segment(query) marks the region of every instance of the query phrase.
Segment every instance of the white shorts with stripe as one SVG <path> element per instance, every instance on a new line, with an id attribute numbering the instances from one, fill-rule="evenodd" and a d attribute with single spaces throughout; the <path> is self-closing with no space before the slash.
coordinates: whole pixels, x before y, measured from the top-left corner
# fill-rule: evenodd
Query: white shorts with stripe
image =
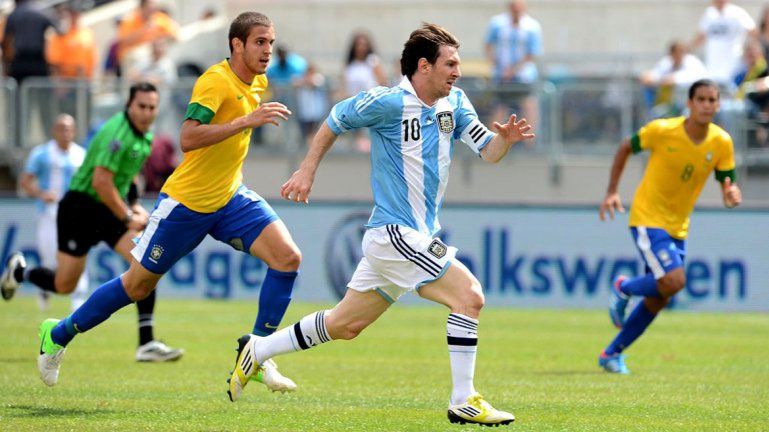
<path id="1" fill-rule="evenodd" d="M 395 301 L 406 292 L 414 290 L 441 277 L 448 268 L 457 251 L 455 247 L 448 246 L 439 239 L 430 237 L 411 228 L 399 225 L 388 225 L 380 227 L 368 229 L 363 237 L 362 246 L 364 256 L 359 263 L 347 287 L 360 292 L 376 291 L 391 303 Z"/>

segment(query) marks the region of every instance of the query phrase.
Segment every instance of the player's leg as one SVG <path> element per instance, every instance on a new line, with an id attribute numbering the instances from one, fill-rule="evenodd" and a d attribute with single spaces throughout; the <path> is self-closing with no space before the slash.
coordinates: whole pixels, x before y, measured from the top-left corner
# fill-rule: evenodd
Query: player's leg
<path id="1" fill-rule="evenodd" d="M 647 294 L 643 301 L 639 303 L 624 323 L 620 331 L 614 339 L 599 356 L 599 365 L 608 372 L 624 374 L 629 373 L 622 352 L 626 349 L 640 337 L 654 320 L 659 312 L 667 305 L 675 294 L 685 287 L 686 282 L 684 269 L 685 243 L 681 240 L 674 239 L 662 230 L 638 227 L 636 244 L 646 265 L 651 271 L 645 277 L 651 276 L 655 277 L 655 289 Z"/>
<path id="2" fill-rule="evenodd" d="M 40 257 L 40 263 L 43 267 L 52 268 L 56 267 L 57 242 L 56 223 L 56 213 L 52 214 L 47 209 L 38 217 L 36 237 L 38 253 Z M 50 292 L 43 290 L 38 290 L 38 303 L 41 310 L 47 310 L 49 306 Z"/>
<path id="3" fill-rule="evenodd" d="M 485 401 L 475 389 L 473 384 L 478 340 L 478 319 L 485 300 L 480 283 L 464 265 L 454 257 L 444 274 L 436 280 L 419 288 L 419 296 L 447 306 L 451 311 L 447 320 L 447 338 L 453 386 L 448 413 L 449 420 L 453 423 L 477 423 L 490 425 L 507 424 L 514 421 L 514 416 L 510 413 L 498 410 Z"/>
<path id="4" fill-rule="evenodd" d="M 155 340 L 154 335 L 154 311 L 156 300 L 156 291 L 152 290 L 146 297 L 136 302 L 138 317 L 138 325 L 139 341 L 136 353 L 136 360 L 144 362 L 152 362 L 175 361 L 182 357 L 184 353 L 183 349 L 171 347 L 161 341 Z M 140 235 L 137 231 L 127 230 L 117 241 L 112 248 L 129 264 L 133 259 L 131 252 L 135 245 L 133 239 Z"/>

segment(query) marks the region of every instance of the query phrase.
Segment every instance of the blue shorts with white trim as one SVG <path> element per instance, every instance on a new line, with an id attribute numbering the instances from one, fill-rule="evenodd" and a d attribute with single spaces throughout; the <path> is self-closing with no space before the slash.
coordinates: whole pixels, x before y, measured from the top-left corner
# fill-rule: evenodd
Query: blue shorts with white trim
<path id="1" fill-rule="evenodd" d="M 236 193 L 225 206 L 212 213 L 200 213 L 192 210 L 165 194 L 160 194 L 153 210 L 147 227 L 131 252 L 134 258 L 152 273 L 164 274 L 180 259 L 190 252 L 209 234 L 215 239 L 228 244 L 237 250 L 248 252 L 251 245 L 267 225 L 279 219 L 276 213 L 264 199 L 244 186 L 240 186 Z"/>
<path id="2" fill-rule="evenodd" d="M 663 229 L 639 226 L 629 228 L 646 267 L 646 273 L 653 273 L 657 280 L 669 272 L 684 265 L 686 253 L 686 244 L 685 240 L 673 238 Z"/>

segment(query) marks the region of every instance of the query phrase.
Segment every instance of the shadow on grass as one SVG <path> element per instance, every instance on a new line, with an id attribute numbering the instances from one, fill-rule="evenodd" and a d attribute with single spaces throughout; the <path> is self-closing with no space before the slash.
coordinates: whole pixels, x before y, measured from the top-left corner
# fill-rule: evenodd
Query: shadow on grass
<path id="1" fill-rule="evenodd" d="M 9 413 L 9 417 L 60 417 L 83 416 L 94 416 L 112 414 L 114 411 L 110 409 L 98 409 L 63 408 L 43 406 L 23 405 L 8 405 Z"/>

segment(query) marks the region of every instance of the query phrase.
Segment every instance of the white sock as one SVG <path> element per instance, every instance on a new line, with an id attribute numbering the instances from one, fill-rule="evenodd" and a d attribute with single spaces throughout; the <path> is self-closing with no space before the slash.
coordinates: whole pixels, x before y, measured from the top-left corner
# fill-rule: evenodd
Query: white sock
<path id="1" fill-rule="evenodd" d="M 453 386 L 451 401 L 451 405 L 463 404 L 471 394 L 475 393 L 473 381 L 478 338 L 477 332 L 478 320 L 461 314 L 451 313 L 447 321 L 447 339 L 449 351 Z"/>
<path id="2" fill-rule="evenodd" d="M 254 347 L 256 357 L 259 362 L 263 362 L 275 356 L 296 351 L 305 350 L 332 340 L 326 331 L 325 320 L 325 315 L 327 311 L 323 310 L 307 315 L 298 322 L 290 326 L 284 328 L 268 336 L 260 338 Z"/>

